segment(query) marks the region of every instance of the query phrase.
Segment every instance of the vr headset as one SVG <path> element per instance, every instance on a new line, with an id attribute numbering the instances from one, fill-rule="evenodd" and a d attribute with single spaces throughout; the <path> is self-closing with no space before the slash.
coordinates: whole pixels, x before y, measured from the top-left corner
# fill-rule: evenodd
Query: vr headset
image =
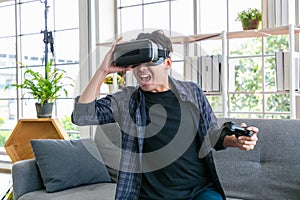
<path id="1" fill-rule="evenodd" d="M 161 58 L 165 58 L 169 57 L 169 51 L 165 49 L 159 48 L 159 46 L 150 40 L 146 39 L 141 39 L 143 40 L 137 40 L 124 43 L 117 44 L 113 53 L 113 59 L 114 65 L 119 66 L 130 66 L 135 67 L 140 64 L 145 63 L 150 63 L 150 65 L 155 65 L 159 64 L 164 60 Z"/>

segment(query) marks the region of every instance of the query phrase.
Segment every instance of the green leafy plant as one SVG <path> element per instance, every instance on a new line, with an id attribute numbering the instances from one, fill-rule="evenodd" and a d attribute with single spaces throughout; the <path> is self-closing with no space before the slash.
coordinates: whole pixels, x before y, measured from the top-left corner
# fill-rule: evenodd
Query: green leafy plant
<path id="1" fill-rule="evenodd" d="M 261 22 L 262 18 L 262 14 L 261 10 L 260 10 L 256 8 L 249 8 L 247 9 L 242 11 L 238 13 L 236 20 L 237 21 L 241 21 L 243 25 L 243 26 L 248 27 L 250 24 L 251 20 L 253 21 L 258 20 L 256 21 Z"/>
<path id="2" fill-rule="evenodd" d="M 39 72 L 34 71 L 27 66 L 22 65 L 26 69 L 24 73 L 24 79 L 23 83 L 17 84 L 11 84 L 6 86 L 5 89 L 8 89 L 8 87 L 14 87 L 18 88 L 25 89 L 24 95 L 27 94 L 31 95 L 35 100 L 36 98 L 41 105 L 45 103 L 51 103 L 60 96 L 59 92 L 63 91 L 66 97 L 68 94 L 68 92 L 64 87 L 68 85 L 74 86 L 72 83 L 68 84 L 64 84 L 64 80 L 67 79 L 74 81 L 72 78 L 65 75 L 66 73 L 65 71 L 52 66 L 53 60 L 51 59 L 45 67 L 47 77 L 43 77 L 45 76 Z"/>

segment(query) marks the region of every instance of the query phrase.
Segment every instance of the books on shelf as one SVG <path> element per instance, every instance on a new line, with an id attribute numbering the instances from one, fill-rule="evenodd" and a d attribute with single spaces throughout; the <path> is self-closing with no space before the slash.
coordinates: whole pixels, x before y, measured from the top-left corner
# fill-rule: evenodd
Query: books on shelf
<path id="1" fill-rule="evenodd" d="M 262 28 L 264 29 L 268 28 L 268 22 L 269 24 L 268 19 L 268 0 L 262 0 Z"/>
<path id="2" fill-rule="evenodd" d="M 263 28 L 273 28 L 277 27 L 286 26 L 290 24 L 295 24 L 295 12 L 296 4 L 295 0 L 262 0 L 262 18 Z"/>
<path id="3" fill-rule="evenodd" d="M 289 15 L 288 14 L 288 1 L 284 0 L 282 1 L 284 1 L 281 6 L 282 6 L 281 9 L 281 13 L 282 17 L 281 21 L 282 19 L 282 26 L 285 26 L 289 24 L 288 19 Z"/>
<path id="4" fill-rule="evenodd" d="M 201 75 L 200 73 L 201 79 L 201 86 L 203 91 L 207 91 L 207 87 L 206 74 L 206 56 L 201 56 Z"/>
<path id="5" fill-rule="evenodd" d="M 212 64 L 213 62 L 212 67 L 213 69 L 212 76 L 213 74 L 212 81 L 213 79 L 212 84 L 212 91 L 220 91 L 221 84 L 220 86 L 221 80 L 220 81 L 221 77 L 221 70 L 222 60 L 222 56 L 220 55 L 213 55 L 212 58 Z"/>
<path id="6" fill-rule="evenodd" d="M 185 57 L 184 68 L 184 79 L 190 81 L 196 82 L 199 83 L 199 67 L 200 67 L 198 62 L 199 58 L 199 57 L 194 56 L 192 57 Z"/>
<path id="7" fill-rule="evenodd" d="M 206 56 L 205 66 L 205 70 L 203 76 L 205 75 L 205 79 L 204 80 L 206 84 L 206 90 L 204 90 L 208 92 L 212 91 L 212 86 L 213 82 L 212 77 L 213 79 L 212 70 L 213 67 L 212 62 L 212 56 Z"/>
<path id="8" fill-rule="evenodd" d="M 290 78 L 291 80 L 290 73 L 290 52 L 281 50 L 276 52 L 275 53 L 276 75 L 277 92 L 278 91 L 289 91 L 290 89 Z M 295 90 L 300 91 L 300 52 L 294 52 L 294 56 L 295 60 L 294 59 L 295 69 Z"/>
<path id="9" fill-rule="evenodd" d="M 276 74 L 276 78 L 277 90 L 280 91 L 284 91 L 284 77 L 283 60 L 283 51 L 278 51 L 276 52 L 275 53 L 275 58 Z"/>
<path id="10" fill-rule="evenodd" d="M 206 56 L 189 56 L 185 57 L 184 70 L 184 79 L 186 80 L 195 82 L 199 84 L 203 91 L 208 92 L 220 92 L 221 90 L 221 70 L 222 56 L 220 55 L 208 55 Z"/>
<path id="11" fill-rule="evenodd" d="M 267 2 L 267 8 L 268 24 L 268 28 L 276 27 L 275 26 L 275 7 L 274 0 L 266 0 Z"/>

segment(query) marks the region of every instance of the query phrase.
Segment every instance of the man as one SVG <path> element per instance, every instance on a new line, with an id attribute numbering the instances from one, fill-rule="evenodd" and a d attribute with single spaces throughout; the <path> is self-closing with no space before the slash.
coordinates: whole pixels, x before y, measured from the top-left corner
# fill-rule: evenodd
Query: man
<path id="1" fill-rule="evenodd" d="M 72 116 L 73 123 L 80 125 L 96 125 L 117 122 L 122 130 L 122 155 L 116 193 L 116 199 L 180 199 L 217 200 L 226 199 L 216 172 L 212 155 L 211 148 L 219 150 L 229 147 L 236 147 L 242 150 L 250 150 L 255 147 L 257 140 L 258 127 L 247 127 L 254 133 L 251 137 L 245 136 L 235 137 L 224 126 L 218 127 L 216 118 L 207 99 L 198 85 L 192 82 L 179 81 L 169 76 L 169 70 L 172 65 L 171 55 L 173 51 L 171 40 L 161 30 L 150 33 L 142 33 L 138 35 L 137 40 L 147 39 L 157 44 L 160 49 L 168 52 L 154 61 L 130 66 L 114 66 L 113 55 L 116 44 L 122 39 L 117 39 L 99 67 L 81 96 L 76 98 L 75 106 Z M 137 87 L 125 87 L 120 91 L 100 99 L 96 99 L 99 89 L 107 75 L 111 73 L 132 70 L 139 84 Z"/>

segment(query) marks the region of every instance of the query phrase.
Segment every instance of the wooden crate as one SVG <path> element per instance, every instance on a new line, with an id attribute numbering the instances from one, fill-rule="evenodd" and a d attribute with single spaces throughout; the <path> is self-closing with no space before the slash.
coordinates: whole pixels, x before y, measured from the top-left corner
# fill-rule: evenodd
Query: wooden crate
<path id="1" fill-rule="evenodd" d="M 54 118 L 40 118 L 36 119 L 20 119 L 14 129 L 4 146 L 8 155 L 9 155 L 13 163 L 17 161 L 34 158 L 34 156 L 31 145 L 30 143 L 31 139 L 69 139 L 67 133 L 65 132 L 61 123 L 58 119 Z"/>

